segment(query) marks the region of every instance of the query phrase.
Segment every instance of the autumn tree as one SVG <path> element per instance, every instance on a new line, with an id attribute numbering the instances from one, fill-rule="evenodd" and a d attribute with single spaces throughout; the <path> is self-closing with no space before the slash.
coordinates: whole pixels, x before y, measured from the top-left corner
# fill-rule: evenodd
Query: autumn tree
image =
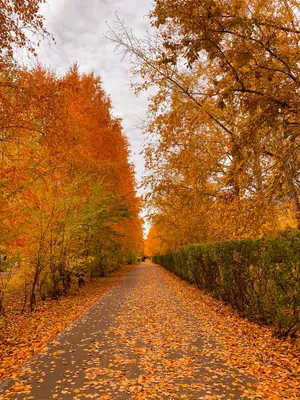
<path id="1" fill-rule="evenodd" d="M 136 194 L 134 172 L 129 160 L 128 140 L 122 130 L 121 121 L 112 116 L 110 99 L 102 89 L 101 80 L 93 74 L 80 75 L 76 64 L 63 77 L 58 77 L 55 72 L 38 65 L 30 70 L 17 65 L 18 51 L 24 49 L 33 54 L 42 39 L 51 37 L 44 27 L 44 18 L 39 12 L 39 7 L 45 0 L 8 1 L 0 0 L 0 162 L 0 248 L 1 260 L 5 258 L 5 267 L 20 266 L 19 281 L 24 290 L 23 311 L 29 304 L 30 310 L 34 309 L 39 295 L 43 300 L 47 295 L 56 298 L 69 290 L 72 281 L 77 281 L 81 285 L 86 277 L 103 275 L 123 263 L 135 260 L 143 242 L 139 200 Z M 1 312 L 4 312 L 3 299 L 4 292 L 1 285 Z"/>
<path id="2" fill-rule="evenodd" d="M 39 12 L 40 5 L 47 2 L 44 0 L 16 0 L 12 1 L 8 0 L 0 0 L 0 70 L 6 65 L 14 60 L 17 51 L 22 48 L 26 48 L 30 53 L 34 53 L 36 44 L 38 44 L 40 39 L 47 37 L 47 38 L 51 37 L 44 27 L 44 18 Z M 35 39 L 38 43 L 33 43 Z"/>
<path id="3" fill-rule="evenodd" d="M 63 77 L 57 77 L 55 73 L 40 66 L 30 70 L 22 69 L 16 70 L 13 76 L 14 85 L 3 88 L 6 114 L 12 116 L 1 120 L 2 141 L 1 146 L 0 198 L 1 204 L 1 246 L 6 254 L 18 259 L 21 267 L 20 277 L 25 283 L 24 310 L 27 303 L 33 310 L 39 295 L 43 298 L 49 296 L 56 298 L 68 291 L 73 281 L 81 285 L 86 277 L 103 275 L 127 261 L 134 261 L 142 243 L 142 230 L 139 216 L 140 206 L 135 190 L 134 171 L 128 160 L 129 154 L 127 139 L 122 131 L 120 121 L 111 115 L 111 103 L 101 86 L 101 80 L 92 74 L 80 75 L 76 64 Z"/>
<path id="4" fill-rule="evenodd" d="M 151 257 L 156 255 L 163 254 L 167 249 L 162 248 L 162 244 L 161 240 L 159 236 L 161 234 L 160 231 L 161 230 L 157 231 L 156 226 L 153 224 L 150 229 L 148 233 L 147 238 L 145 242 L 145 253 L 147 256 L 151 256 Z"/>
<path id="5" fill-rule="evenodd" d="M 299 23 L 297 13 L 298 3 L 291 1 L 273 1 L 269 3 L 256 0 L 242 3 L 233 1 L 225 4 L 217 2 L 205 1 L 200 3 L 194 1 L 178 2 L 158 1 L 152 16 L 154 25 L 160 28 L 165 53 L 162 63 L 180 63 L 183 58 L 192 70 L 204 65 L 206 70 L 202 75 L 211 91 L 206 90 L 205 95 L 217 98 L 217 106 L 223 110 L 237 108 L 238 114 L 237 129 L 230 124 L 231 118 L 224 118 L 227 113 L 222 112 L 222 120 L 230 128 L 234 151 L 237 155 L 238 168 L 233 164 L 235 173 L 242 170 L 246 161 L 241 153 L 246 148 L 247 156 L 253 159 L 253 175 L 256 176 L 258 186 L 263 185 L 264 176 L 263 166 L 267 161 L 273 173 L 273 178 L 266 183 L 273 192 L 269 196 L 282 193 L 294 203 L 296 217 L 300 227 L 299 210 L 299 108 L 297 104 L 299 81 L 299 70 L 297 66 L 299 62 Z"/>
<path id="6" fill-rule="evenodd" d="M 124 53 L 135 56 L 134 72 L 143 77 L 143 83 L 137 85 L 137 90 L 144 90 L 154 85 L 158 88 L 150 103 L 148 124 L 144 130 L 150 133 L 146 153 L 149 170 L 155 171 L 146 179 L 150 189 L 149 202 L 165 220 L 177 225 L 182 221 L 184 228 L 176 227 L 177 232 L 182 232 L 182 240 L 214 240 L 260 236 L 278 229 L 280 216 L 289 213 L 292 205 L 294 210 L 294 219 L 299 221 L 299 110 L 297 103 L 299 78 L 299 54 L 297 50 L 299 38 L 299 27 L 296 2 L 275 1 L 270 4 L 261 1 L 224 3 L 207 1 L 199 2 L 191 0 L 174 2 L 164 0 L 156 2 L 151 17 L 152 24 L 156 29 L 155 34 L 142 40 L 136 39 L 120 20 L 116 29 L 110 31 L 109 37 Z"/>

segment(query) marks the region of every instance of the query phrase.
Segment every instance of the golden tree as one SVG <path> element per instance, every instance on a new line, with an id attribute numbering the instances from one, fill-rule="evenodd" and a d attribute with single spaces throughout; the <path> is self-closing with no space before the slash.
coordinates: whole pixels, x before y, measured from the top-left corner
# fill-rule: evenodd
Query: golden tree
<path id="1" fill-rule="evenodd" d="M 134 72 L 143 77 L 143 83 L 136 86 L 139 91 L 155 85 L 157 89 L 149 108 L 149 118 L 145 131 L 150 133 L 147 147 L 145 151 L 149 170 L 154 172 L 146 179 L 150 189 L 149 199 L 151 206 L 173 225 L 179 223 L 181 212 L 184 228 L 177 226 L 176 230 L 183 233 L 182 240 L 214 240 L 260 236 L 279 229 L 279 220 L 293 208 L 294 219 L 299 226 L 299 108 L 297 99 L 299 90 L 299 25 L 297 14 L 297 2 L 275 1 L 269 3 L 261 1 L 241 2 L 196 1 L 192 0 L 178 1 L 158 0 L 151 15 L 152 25 L 157 28 L 156 34 L 139 41 L 130 32 L 120 20 L 116 30 L 111 30 L 110 37 L 125 54 L 132 54 L 136 56 Z"/>

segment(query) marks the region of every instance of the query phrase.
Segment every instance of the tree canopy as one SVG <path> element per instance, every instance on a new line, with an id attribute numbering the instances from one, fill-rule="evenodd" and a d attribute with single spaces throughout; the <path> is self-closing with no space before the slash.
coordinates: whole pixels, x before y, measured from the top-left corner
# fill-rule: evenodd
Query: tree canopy
<path id="1" fill-rule="evenodd" d="M 298 2 L 278 0 L 270 2 L 255 0 L 249 2 L 231 1 L 227 2 L 186 0 L 182 1 L 157 0 L 151 13 L 151 19 L 155 32 L 142 40 L 136 39 L 121 21 L 115 30 L 111 30 L 109 36 L 124 53 L 134 56 L 133 66 L 135 73 L 143 78 L 142 83 L 137 83 L 137 90 L 144 90 L 155 85 L 156 91 L 151 100 L 146 129 L 148 142 L 145 152 L 149 174 L 145 182 L 149 189 L 148 202 L 155 225 L 165 232 L 164 242 L 172 249 L 187 243 L 263 236 L 277 231 L 288 225 L 300 227 L 299 158 L 299 42 L 300 34 Z"/>

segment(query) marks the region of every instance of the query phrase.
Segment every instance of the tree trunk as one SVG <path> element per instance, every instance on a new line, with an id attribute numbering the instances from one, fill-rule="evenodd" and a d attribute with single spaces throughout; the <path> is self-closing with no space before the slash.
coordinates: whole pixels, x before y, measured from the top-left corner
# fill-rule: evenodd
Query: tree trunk
<path id="1" fill-rule="evenodd" d="M 35 290 L 37 285 L 39 274 L 39 265 L 37 265 L 32 286 L 30 298 L 30 311 L 33 311 L 35 307 L 36 303 L 36 299 Z"/>
<path id="2" fill-rule="evenodd" d="M 292 194 L 292 199 L 294 207 L 296 223 L 297 225 L 297 229 L 300 230 L 300 201 L 299 196 L 297 192 L 297 190 L 294 185 L 293 187 Z"/>

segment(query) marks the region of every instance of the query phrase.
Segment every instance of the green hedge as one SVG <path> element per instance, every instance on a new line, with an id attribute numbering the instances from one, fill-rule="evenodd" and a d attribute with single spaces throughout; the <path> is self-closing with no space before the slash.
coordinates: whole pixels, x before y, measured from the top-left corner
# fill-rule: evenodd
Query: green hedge
<path id="1" fill-rule="evenodd" d="M 215 243 L 188 245 L 175 252 L 164 255 L 152 257 L 153 262 L 161 265 L 176 274 L 183 279 L 206 291 L 215 297 L 231 304 L 238 313 L 252 321 L 268 325 L 274 325 L 276 334 L 280 337 L 287 336 L 295 336 L 300 325 L 300 232 L 295 230 L 284 231 L 278 238 L 253 239 L 237 241 L 228 241 Z"/>

